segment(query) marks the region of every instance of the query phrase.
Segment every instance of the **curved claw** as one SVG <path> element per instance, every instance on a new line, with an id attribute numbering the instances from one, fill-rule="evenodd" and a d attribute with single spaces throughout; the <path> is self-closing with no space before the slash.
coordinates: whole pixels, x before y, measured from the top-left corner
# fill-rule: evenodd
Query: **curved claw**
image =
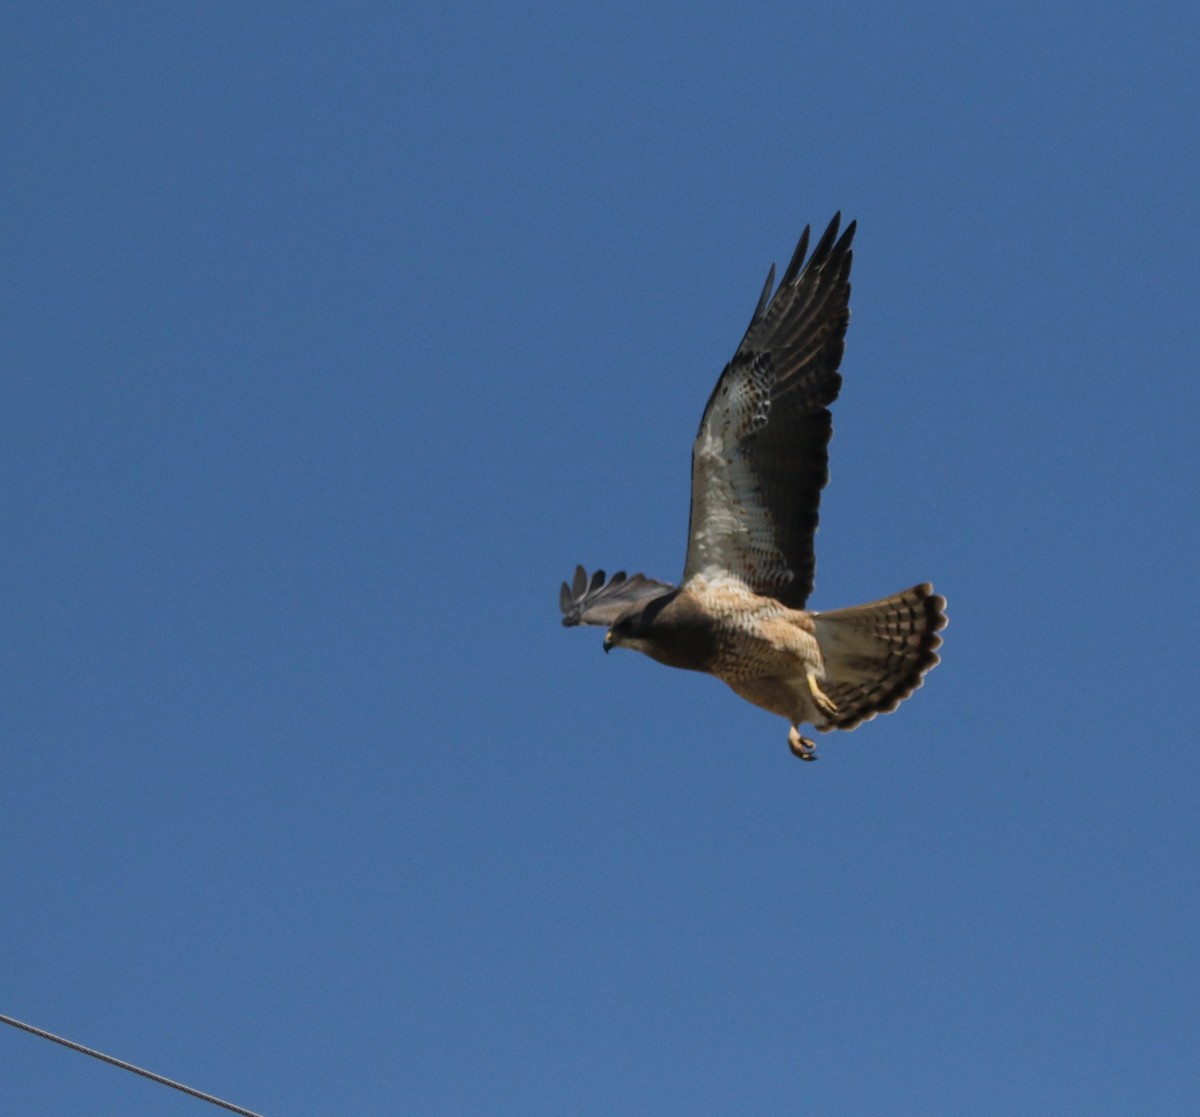
<path id="1" fill-rule="evenodd" d="M 789 747 L 794 756 L 801 760 L 811 762 L 817 759 L 815 742 L 810 739 L 801 736 L 797 727 L 793 725 L 789 732 L 788 741 Z"/>

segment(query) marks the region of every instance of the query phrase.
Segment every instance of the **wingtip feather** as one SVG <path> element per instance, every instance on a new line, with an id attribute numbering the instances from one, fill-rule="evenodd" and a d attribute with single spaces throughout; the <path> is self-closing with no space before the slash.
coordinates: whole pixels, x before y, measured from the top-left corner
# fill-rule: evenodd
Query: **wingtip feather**
<path id="1" fill-rule="evenodd" d="M 784 275 L 781 286 L 789 285 L 794 282 L 803 264 L 808 247 L 811 231 L 811 226 L 806 225 L 801 235 Z"/>

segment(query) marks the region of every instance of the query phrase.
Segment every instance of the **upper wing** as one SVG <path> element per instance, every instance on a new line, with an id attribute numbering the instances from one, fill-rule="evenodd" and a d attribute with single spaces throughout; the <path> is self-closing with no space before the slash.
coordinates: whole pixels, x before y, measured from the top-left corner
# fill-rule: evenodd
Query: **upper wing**
<path id="1" fill-rule="evenodd" d="M 582 566 L 577 566 L 572 585 L 563 582 L 560 591 L 560 607 L 564 615 L 562 623 L 565 627 L 586 624 L 609 626 L 631 605 L 674 591 L 674 586 L 646 578 L 639 573 L 628 579 L 624 572 L 617 572 L 606 584 L 604 570 L 598 570 L 590 579 Z"/>
<path id="2" fill-rule="evenodd" d="M 840 213 L 833 220 L 805 264 L 809 235 L 807 227 L 773 297 L 773 266 L 744 339 L 716 385 L 704 413 L 693 449 L 689 541 L 683 581 L 699 573 L 711 577 L 737 577 L 755 592 L 775 597 L 789 607 L 802 609 L 814 584 L 813 536 L 817 527 L 820 492 L 828 480 L 827 447 L 833 429 L 827 406 L 837 398 L 841 383 L 839 368 L 849 316 L 852 222 L 837 240 Z"/>

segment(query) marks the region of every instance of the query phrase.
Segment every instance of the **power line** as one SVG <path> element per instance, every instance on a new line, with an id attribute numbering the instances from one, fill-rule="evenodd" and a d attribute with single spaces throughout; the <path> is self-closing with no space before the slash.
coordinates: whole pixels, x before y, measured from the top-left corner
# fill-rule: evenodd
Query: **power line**
<path id="1" fill-rule="evenodd" d="M 245 1117 L 263 1117 L 261 1115 L 142 1068 L 2 1014 L 0 1014 L 0 1021 L 31 1034 L 44 1038 L 117 1067 L 131 1072 L 163 1085 L 167 1086 Z"/>

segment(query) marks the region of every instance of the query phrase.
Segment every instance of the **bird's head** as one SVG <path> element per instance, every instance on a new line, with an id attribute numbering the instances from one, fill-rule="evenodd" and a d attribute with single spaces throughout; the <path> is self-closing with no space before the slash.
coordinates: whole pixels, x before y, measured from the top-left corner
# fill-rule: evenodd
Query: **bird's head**
<path id="1" fill-rule="evenodd" d="M 639 607 L 634 611 L 619 617 L 612 625 L 604 637 L 604 649 L 607 653 L 615 647 L 631 647 L 637 650 L 643 650 L 641 646 L 647 621 L 643 609 Z"/>
<path id="2" fill-rule="evenodd" d="M 614 621 L 604 637 L 604 648 L 606 653 L 615 647 L 629 648 L 669 666 L 705 671 L 716 650 L 712 622 L 687 601 L 680 602 L 680 591 L 676 590 L 647 602 L 633 606 Z"/>
<path id="3" fill-rule="evenodd" d="M 656 644 L 662 633 L 661 613 L 664 604 L 670 597 L 662 597 L 647 603 L 639 603 L 618 617 L 612 624 L 604 638 L 604 650 L 608 652 L 615 647 L 623 647 L 656 657 Z"/>

